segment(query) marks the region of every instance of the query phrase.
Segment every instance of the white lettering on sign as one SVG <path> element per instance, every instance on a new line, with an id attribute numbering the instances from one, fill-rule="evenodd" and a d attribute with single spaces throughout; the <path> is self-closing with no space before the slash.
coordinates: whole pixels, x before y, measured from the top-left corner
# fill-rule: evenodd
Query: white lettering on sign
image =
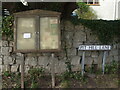
<path id="1" fill-rule="evenodd" d="M 78 49 L 79 50 L 111 50 L 111 46 L 109 45 L 80 45 Z"/>
<path id="2" fill-rule="evenodd" d="M 27 39 L 31 38 L 31 33 L 24 33 L 23 36 L 23 38 Z"/>

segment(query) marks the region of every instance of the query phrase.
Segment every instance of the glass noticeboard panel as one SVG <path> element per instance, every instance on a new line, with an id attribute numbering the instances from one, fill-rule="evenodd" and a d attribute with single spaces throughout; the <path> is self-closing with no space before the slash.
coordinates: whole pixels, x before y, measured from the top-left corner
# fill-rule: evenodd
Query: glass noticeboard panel
<path id="1" fill-rule="evenodd" d="M 59 32 L 58 27 L 58 18 L 56 17 L 41 17 L 40 20 L 40 48 L 43 49 L 58 49 L 59 47 L 59 33 L 58 30 Z"/>
<path id="2" fill-rule="evenodd" d="M 36 49 L 36 41 L 35 43 L 36 39 L 35 33 L 36 27 L 35 28 L 36 23 L 35 18 L 18 18 L 17 21 L 17 43 L 16 41 L 17 45 L 17 50 L 22 50 L 26 49 L 24 50 L 31 49 Z"/>

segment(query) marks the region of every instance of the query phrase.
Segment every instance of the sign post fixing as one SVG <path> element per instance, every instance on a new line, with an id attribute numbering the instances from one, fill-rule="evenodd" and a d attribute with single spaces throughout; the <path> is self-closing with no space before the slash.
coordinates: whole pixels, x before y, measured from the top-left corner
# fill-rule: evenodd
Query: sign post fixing
<path id="1" fill-rule="evenodd" d="M 83 77 L 84 73 L 84 67 L 85 55 L 85 51 L 104 51 L 102 62 L 102 71 L 104 75 L 105 66 L 106 56 L 107 51 L 110 50 L 111 50 L 111 46 L 109 45 L 81 45 L 78 47 L 78 51 L 79 50 L 83 51 L 82 58 L 82 71 L 81 72 Z"/>

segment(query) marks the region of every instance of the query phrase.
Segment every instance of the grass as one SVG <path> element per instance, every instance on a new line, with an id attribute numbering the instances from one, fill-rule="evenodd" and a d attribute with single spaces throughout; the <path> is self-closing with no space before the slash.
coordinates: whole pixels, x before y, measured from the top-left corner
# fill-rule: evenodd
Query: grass
<path id="1" fill-rule="evenodd" d="M 118 76 L 117 71 L 118 73 L 118 67 L 116 62 L 115 62 L 111 63 L 112 64 L 106 66 L 105 69 L 105 75 L 102 75 L 101 70 L 97 70 L 96 72 L 92 72 L 91 69 L 87 71 L 87 73 L 94 74 L 94 77 L 90 77 L 86 74 L 83 76 L 81 76 L 81 72 L 77 71 L 79 72 L 69 72 L 67 71 L 63 73 L 58 76 L 56 76 L 56 87 L 61 88 L 73 88 L 73 86 L 79 88 L 83 88 L 88 87 L 97 88 L 95 87 L 100 88 L 98 87 L 106 88 L 110 88 L 114 87 L 113 88 L 118 86 L 118 83 L 120 86 L 120 80 L 118 80 Z M 24 78 L 25 78 L 25 87 L 28 88 L 51 88 L 51 77 L 50 75 L 46 75 L 46 73 L 45 73 L 43 68 L 32 68 L 28 71 L 28 75 L 27 73 Z M 7 72 L 4 72 L 2 76 L 3 78 L 3 88 L 20 88 L 20 77 L 21 79 L 20 73 L 14 73 L 6 71 Z"/>
<path id="2" fill-rule="evenodd" d="M 64 80 L 66 81 L 62 81 L 60 84 L 60 88 L 70 88 L 70 81 L 68 80 Z"/>
<path id="3" fill-rule="evenodd" d="M 105 73 L 108 74 L 117 74 L 118 72 L 118 62 L 117 62 L 113 60 L 113 62 L 111 62 L 111 63 L 106 65 L 105 68 Z"/>

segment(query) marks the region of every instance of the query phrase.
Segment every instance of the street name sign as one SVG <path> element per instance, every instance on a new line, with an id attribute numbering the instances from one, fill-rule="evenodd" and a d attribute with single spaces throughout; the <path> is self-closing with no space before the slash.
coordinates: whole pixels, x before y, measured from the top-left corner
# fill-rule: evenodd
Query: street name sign
<path id="1" fill-rule="evenodd" d="M 78 49 L 79 50 L 111 50 L 111 46 L 109 45 L 80 45 Z"/>

